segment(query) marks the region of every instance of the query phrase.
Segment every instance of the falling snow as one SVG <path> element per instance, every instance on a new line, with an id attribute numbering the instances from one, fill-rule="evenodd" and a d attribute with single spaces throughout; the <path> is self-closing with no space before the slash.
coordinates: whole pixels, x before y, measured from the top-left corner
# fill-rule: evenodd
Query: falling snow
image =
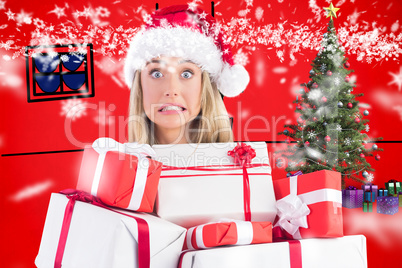
<path id="1" fill-rule="evenodd" d="M 397 85 L 398 89 L 398 91 L 401 91 L 402 85 L 402 67 L 400 67 L 399 74 L 390 72 L 389 73 L 393 78 L 393 80 L 392 81 L 388 83 L 388 85 L 392 85 L 393 84 Z"/>
<path id="2" fill-rule="evenodd" d="M 122 61 L 128 48 L 128 42 L 140 29 L 139 27 L 123 26 L 112 27 L 106 19 L 115 16 L 108 8 L 100 6 L 94 7 L 77 7 L 71 8 L 66 4 L 60 7 L 55 5 L 50 9 L 43 12 L 47 17 L 31 17 L 34 15 L 21 9 L 19 13 L 9 8 L 5 13 L 9 22 L 13 24 L 7 27 L 15 27 L 17 31 L 22 32 L 26 31 L 25 27 L 30 24 L 34 24 L 35 28 L 30 32 L 30 45 L 47 44 L 89 43 L 99 48 L 94 52 L 110 57 L 116 57 Z M 239 61 L 243 64 L 248 61 L 243 56 L 257 46 L 264 46 L 268 49 L 275 49 L 276 57 L 282 62 L 288 59 L 295 60 L 297 55 L 303 57 L 305 50 L 318 51 L 321 47 L 321 40 L 324 45 L 328 41 L 322 38 L 322 30 L 312 20 L 321 21 L 323 10 L 317 5 L 316 0 L 309 0 L 309 7 L 315 15 L 305 23 L 288 23 L 284 21 L 274 24 L 269 24 L 256 26 L 247 16 L 238 18 L 226 19 L 221 19 L 219 25 L 227 34 L 226 40 L 233 46 L 234 50 L 243 50 L 244 55 L 239 55 Z M 357 61 L 375 62 L 392 59 L 398 61 L 402 52 L 400 41 L 402 37 L 398 21 L 394 22 L 391 33 L 387 33 L 375 24 L 371 25 L 359 24 L 350 20 L 337 28 L 340 42 L 348 55 L 356 55 Z M 11 36 L 2 35 L 3 42 L 13 40 L 16 44 L 12 47 L 13 53 L 13 59 L 23 55 L 26 43 Z M 401 91 L 402 84 L 401 71 L 400 74 L 389 73 L 395 76 L 391 84 L 396 84 Z M 254 15 L 260 24 L 264 14 L 262 7 L 256 7 Z M 142 7 L 133 11 L 142 19 L 150 18 Z M 247 0 L 246 13 L 252 12 L 253 1 Z M 46 21 L 48 16 L 53 20 L 56 16 L 59 21 L 56 26 Z M 188 4 L 193 8 L 203 1 L 194 0 Z M 336 57 L 332 59 L 336 64 L 342 59 Z M 75 24 L 68 19 L 72 14 L 75 20 Z M 335 51 L 337 45 L 325 49 Z"/>
<path id="3" fill-rule="evenodd" d="M 325 73 L 323 72 L 325 72 L 327 67 L 325 63 L 323 63 L 320 68 L 321 72 Z"/>
<path id="4" fill-rule="evenodd" d="M 60 113 L 61 116 L 65 116 L 67 118 L 71 118 L 72 122 L 76 119 L 86 115 L 86 102 L 84 102 L 80 99 L 69 99 L 67 100 L 62 102 L 62 110 Z"/>
<path id="5" fill-rule="evenodd" d="M 349 137 L 344 140 L 345 145 L 350 146 L 352 142 L 351 137 L 350 139 Z"/>
<path id="6" fill-rule="evenodd" d="M 366 179 L 368 182 L 373 182 L 374 178 L 374 175 L 371 173 L 369 173 Z"/>
<path id="7" fill-rule="evenodd" d="M 365 127 L 365 131 L 368 132 L 369 132 L 370 128 L 368 124 L 366 124 Z"/>
<path id="8" fill-rule="evenodd" d="M 334 80 L 334 84 L 337 86 L 339 86 L 341 81 L 339 77 L 336 77 Z"/>
<path id="9" fill-rule="evenodd" d="M 309 131 L 307 135 L 309 139 L 313 139 L 316 135 L 316 133 L 312 130 L 310 131 Z"/>

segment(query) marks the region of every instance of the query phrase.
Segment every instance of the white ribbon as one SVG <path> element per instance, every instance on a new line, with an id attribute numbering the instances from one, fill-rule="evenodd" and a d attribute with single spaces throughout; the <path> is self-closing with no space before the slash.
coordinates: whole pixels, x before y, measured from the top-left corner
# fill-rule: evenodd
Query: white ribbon
<path id="1" fill-rule="evenodd" d="M 310 215 L 310 210 L 307 205 L 302 199 L 297 196 L 297 176 L 293 176 L 289 178 L 290 182 L 290 194 L 283 198 L 277 201 L 276 206 L 278 210 L 278 215 L 279 219 L 277 224 L 283 229 L 290 234 L 296 239 L 301 239 L 299 227 L 308 228 L 307 219 L 307 215 Z"/>
<path id="2" fill-rule="evenodd" d="M 156 157 L 156 154 L 149 144 L 127 143 L 123 144 L 118 142 L 113 139 L 109 138 L 99 138 L 93 142 L 92 147 L 99 155 L 93 180 L 91 190 L 91 195 L 97 196 L 102 170 L 105 159 L 106 153 L 109 151 L 115 151 L 128 154 L 138 156 L 138 164 L 133 191 L 129 205 L 127 208 L 129 209 L 136 210 L 140 207 L 141 201 L 144 194 L 149 165 L 149 160 L 146 156 Z"/>
<path id="3" fill-rule="evenodd" d="M 188 249 L 195 249 L 192 244 L 192 236 L 195 231 L 195 240 L 196 244 L 199 249 L 205 249 L 208 247 L 204 245 L 203 237 L 203 229 L 205 225 L 213 224 L 226 223 L 235 223 L 237 231 L 237 241 L 234 245 L 248 245 L 252 243 L 254 232 L 253 234 L 253 229 L 252 222 L 247 221 L 233 220 L 220 220 L 222 221 L 212 222 L 196 226 L 188 229 L 186 237 L 186 243 Z"/>

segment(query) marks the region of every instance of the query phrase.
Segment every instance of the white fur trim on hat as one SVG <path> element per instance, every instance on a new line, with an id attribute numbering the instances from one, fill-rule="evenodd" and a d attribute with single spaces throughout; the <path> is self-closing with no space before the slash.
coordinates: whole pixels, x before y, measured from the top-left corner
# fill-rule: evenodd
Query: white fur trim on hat
<path id="1" fill-rule="evenodd" d="M 222 52 L 215 44 L 213 38 L 205 35 L 198 31 L 183 27 L 159 27 L 141 31 L 134 37 L 130 45 L 127 55 L 124 69 L 125 75 L 125 81 L 130 89 L 133 82 L 135 71 L 143 69 L 150 60 L 156 57 L 163 56 L 179 57 L 191 61 L 210 74 L 211 80 L 217 84 L 218 88 L 223 95 L 229 97 L 234 97 L 241 93 L 246 87 L 250 79 L 248 74 L 244 67 L 240 65 L 229 66 L 231 65 L 223 62 L 221 56 Z"/>

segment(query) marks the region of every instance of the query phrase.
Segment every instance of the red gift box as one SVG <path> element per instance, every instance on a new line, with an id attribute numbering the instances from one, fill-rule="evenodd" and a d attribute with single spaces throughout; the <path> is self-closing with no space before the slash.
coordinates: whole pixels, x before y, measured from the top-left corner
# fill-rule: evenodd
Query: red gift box
<path id="1" fill-rule="evenodd" d="M 125 144 L 121 144 L 109 138 L 100 138 L 94 142 L 94 144 L 85 148 L 78 181 L 76 188 L 89 193 L 97 197 L 107 205 L 136 211 L 149 212 L 153 211 L 162 165 L 162 163 L 151 159 L 150 155 L 156 155 L 150 145 L 131 143 Z"/>
<path id="2" fill-rule="evenodd" d="M 205 224 L 194 227 L 188 229 L 184 245 L 184 249 L 203 249 L 226 245 L 244 245 L 264 243 L 268 243 L 272 242 L 272 226 L 271 222 L 255 222 L 235 220 L 231 221 Z"/>
<path id="3" fill-rule="evenodd" d="M 287 178 L 275 180 L 273 182 L 276 197 L 277 201 L 278 215 L 274 225 L 274 237 L 283 237 L 292 239 L 330 237 L 343 237 L 343 231 L 342 203 L 341 182 L 341 175 L 337 172 L 325 170 L 319 171 L 299 176 L 294 176 Z"/>

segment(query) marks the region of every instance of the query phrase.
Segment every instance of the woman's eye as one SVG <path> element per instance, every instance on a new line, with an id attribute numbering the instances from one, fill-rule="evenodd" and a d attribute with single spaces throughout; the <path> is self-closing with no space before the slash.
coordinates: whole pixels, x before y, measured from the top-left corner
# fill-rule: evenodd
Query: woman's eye
<path id="1" fill-rule="evenodd" d="M 184 71 L 181 75 L 182 77 L 188 79 L 192 77 L 193 73 L 189 71 Z"/>
<path id="2" fill-rule="evenodd" d="M 152 71 L 151 74 L 152 77 L 155 78 L 161 78 L 163 76 L 161 72 L 157 71 Z"/>

